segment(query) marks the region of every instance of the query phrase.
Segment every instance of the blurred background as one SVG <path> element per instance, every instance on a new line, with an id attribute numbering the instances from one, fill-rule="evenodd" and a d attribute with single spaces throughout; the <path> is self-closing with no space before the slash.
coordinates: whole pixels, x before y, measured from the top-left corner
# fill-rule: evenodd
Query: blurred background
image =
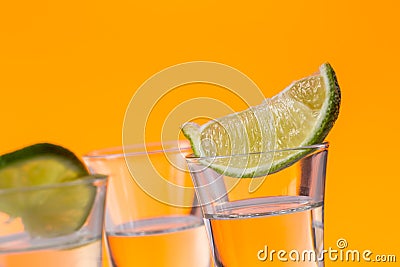
<path id="1" fill-rule="evenodd" d="M 339 237 L 347 240 L 349 249 L 370 250 L 375 254 L 395 254 L 400 262 L 400 239 L 398 207 L 399 172 L 397 168 L 400 148 L 398 138 L 400 130 L 398 114 L 400 93 L 398 79 L 400 54 L 399 19 L 400 3 L 395 0 L 369 1 L 323 1 L 319 0 L 246 2 L 218 1 L 170 1 L 162 3 L 155 1 L 93 1 L 17 0 L 0 2 L 0 112 L 1 116 L 0 153 L 4 153 L 38 142 L 50 142 L 62 145 L 81 155 L 93 149 L 122 145 L 122 126 L 126 109 L 137 88 L 149 77 L 165 68 L 179 63 L 196 60 L 216 61 L 234 67 L 249 76 L 259 87 L 266 97 L 271 97 L 295 80 L 317 71 L 319 66 L 326 61 L 330 62 L 336 71 L 342 90 L 342 103 L 340 117 L 327 139 L 331 142 L 329 159 L 326 204 L 326 232 L 325 247 L 335 247 Z M 357 263 L 328 262 L 326 266 L 351 266 Z M 148 141 L 160 140 L 160 133 L 155 131 L 149 134 Z M 369 263 L 370 267 L 385 263 Z"/>

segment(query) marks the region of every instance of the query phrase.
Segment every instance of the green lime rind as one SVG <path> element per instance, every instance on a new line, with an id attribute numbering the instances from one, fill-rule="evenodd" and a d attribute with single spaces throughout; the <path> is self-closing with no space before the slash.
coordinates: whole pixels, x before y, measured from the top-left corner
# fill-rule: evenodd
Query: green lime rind
<path id="1" fill-rule="evenodd" d="M 190 142 L 195 156 L 200 158 L 201 162 L 205 165 L 209 166 L 217 172 L 228 176 L 242 178 L 252 178 L 264 176 L 281 170 L 290 166 L 309 153 L 313 152 L 313 148 L 303 149 L 292 149 L 289 145 L 277 150 L 271 158 L 270 153 L 253 153 L 249 155 L 243 156 L 243 160 L 235 160 L 239 157 L 231 157 L 228 155 L 220 155 L 216 154 L 217 157 L 213 157 L 204 153 L 202 149 L 201 136 L 203 129 L 215 122 L 211 121 L 201 126 L 190 122 L 183 125 L 182 130 L 185 136 Z M 310 130 L 310 134 L 295 146 L 297 147 L 308 147 L 313 145 L 322 143 L 332 128 L 338 117 L 340 107 L 341 95 L 340 88 L 334 71 L 329 63 L 325 63 L 320 68 L 319 74 L 322 78 L 326 89 L 323 103 L 320 110 L 320 114 L 315 124 Z M 278 99 L 288 92 L 295 83 L 293 84 L 271 99 Z M 261 106 L 253 107 L 255 110 L 264 108 Z M 307 106 L 310 103 L 302 103 Z M 225 116 L 225 119 L 233 115 Z M 253 152 L 259 151 L 249 151 Z"/>
<path id="2" fill-rule="evenodd" d="M 89 174 L 85 166 L 74 153 L 64 147 L 53 144 L 47 143 L 39 143 L 21 149 L 16 151 L 5 154 L 0 157 L 0 170 L 11 165 L 12 164 L 40 156 L 46 156 L 57 157 L 61 158 L 64 162 L 70 162 L 70 167 L 77 171 L 78 174 Z"/>
<path id="3" fill-rule="evenodd" d="M 0 212 L 6 213 L 12 218 L 21 218 L 25 228 L 32 236 L 51 237 L 63 235 L 74 232 L 84 224 L 90 212 L 96 193 L 96 187 L 89 183 L 74 183 L 80 179 L 90 179 L 95 177 L 89 175 L 85 165 L 69 150 L 57 145 L 46 143 L 40 143 L 0 156 Z"/>
<path id="4" fill-rule="evenodd" d="M 324 63 L 320 68 L 320 73 L 324 74 L 322 76 L 328 89 L 327 91 L 329 96 L 326 100 L 326 104 L 325 115 L 320 123 L 316 128 L 317 130 L 313 136 L 302 145 L 305 146 L 315 144 L 322 143 L 333 127 L 339 115 L 341 98 L 341 93 L 337 78 L 334 70 L 329 63 Z"/>
<path id="5" fill-rule="evenodd" d="M 200 127 L 198 124 L 191 122 L 186 122 L 182 127 L 182 131 L 185 137 L 189 140 L 193 153 L 196 157 L 201 157 L 200 138 Z"/>
<path id="6" fill-rule="evenodd" d="M 78 177 L 85 176 L 89 174 L 84 164 L 69 150 L 60 146 L 47 143 L 41 143 L 26 147 L 16 151 L 0 156 L 0 189 L 39 185 L 63 182 L 76 179 Z"/>

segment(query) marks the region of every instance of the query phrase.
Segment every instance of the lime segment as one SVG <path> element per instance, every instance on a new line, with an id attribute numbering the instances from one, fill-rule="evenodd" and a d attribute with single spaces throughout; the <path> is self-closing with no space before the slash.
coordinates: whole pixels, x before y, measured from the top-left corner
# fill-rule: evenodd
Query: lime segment
<path id="1" fill-rule="evenodd" d="M 318 73 L 294 82 L 282 91 L 258 106 L 252 107 L 244 111 L 228 115 L 208 122 L 200 126 L 191 122 L 184 124 L 182 130 L 185 136 L 190 140 L 195 156 L 204 158 L 204 162 L 219 172 L 234 177 L 258 177 L 281 170 L 297 161 L 305 153 L 295 150 L 282 152 L 254 154 L 250 155 L 248 153 L 275 151 L 306 146 L 323 142 L 325 138 L 333 126 L 339 114 L 341 95 L 335 72 L 329 63 L 325 63 L 319 69 Z M 232 155 L 244 155 L 240 157 L 232 157 Z"/>
<path id="2" fill-rule="evenodd" d="M 96 194 L 96 188 L 89 182 L 79 182 L 82 178 L 88 181 L 95 176 L 89 176 L 85 166 L 73 153 L 66 149 L 52 144 L 43 143 L 27 147 L 0 157 L 0 212 L 6 213 L 12 218 L 21 218 L 25 228 L 32 236 L 50 237 L 68 234 L 80 228 L 85 221 L 89 213 Z"/>

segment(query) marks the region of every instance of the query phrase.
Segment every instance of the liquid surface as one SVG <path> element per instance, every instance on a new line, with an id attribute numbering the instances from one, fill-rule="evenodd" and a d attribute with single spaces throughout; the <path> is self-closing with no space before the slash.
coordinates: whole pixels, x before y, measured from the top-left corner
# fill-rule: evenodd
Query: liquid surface
<path id="1" fill-rule="evenodd" d="M 312 250 L 318 255 L 318 251 L 322 250 L 323 244 L 323 203 L 312 203 L 308 197 L 268 197 L 234 202 L 218 207 L 220 211 L 216 214 L 208 214 L 205 219 L 206 225 L 212 240 L 214 259 L 217 267 L 254 266 L 323 266 L 323 262 L 304 260 L 290 260 L 286 253 L 287 262 L 278 259 L 276 253 L 271 255 L 271 251 L 284 250 L 288 253 L 294 249 L 300 252 Z"/>
<path id="2" fill-rule="evenodd" d="M 181 217 L 166 217 L 127 223 L 118 227 L 120 231 L 108 232 L 107 235 L 108 245 L 111 252 L 111 259 L 116 267 L 130 266 L 156 266 L 161 267 L 165 266 L 178 267 L 196 266 L 197 267 L 209 267 L 210 257 L 207 235 L 202 220 L 194 216 L 183 216 Z"/>

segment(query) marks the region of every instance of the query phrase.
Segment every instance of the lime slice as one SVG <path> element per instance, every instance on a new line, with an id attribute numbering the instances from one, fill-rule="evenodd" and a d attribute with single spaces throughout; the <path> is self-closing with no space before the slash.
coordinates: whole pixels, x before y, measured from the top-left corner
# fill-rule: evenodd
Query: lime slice
<path id="1" fill-rule="evenodd" d="M 261 105 L 252 107 L 244 111 L 228 115 L 208 122 L 200 126 L 192 122 L 185 123 L 182 128 L 183 133 L 190 140 L 195 157 L 202 157 L 203 162 L 219 172 L 234 177 L 258 177 L 278 171 L 294 163 L 303 155 L 305 150 L 288 150 L 286 149 L 307 146 L 323 142 L 338 117 L 341 95 L 335 73 L 330 64 L 325 63 L 320 68 L 318 73 L 294 82 L 278 94 L 264 101 Z M 258 153 L 256 152 L 277 151 L 274 153 Z M 230 155 L 243 155 L 233 157 Z"/>
<path id="2" fill-rule="evenodd" d="M 95 197 L 96 189 L 89 183 L 78 183 L 78 179 L 84 179 L 91 178 L 82 162 L 70 151 L 62 147 L 51 144 L 42 143 L 27 147 L 0 157 L 0 212 L 4 212 L 12 218 L 21 218 L 25 228 L 32 236 L 40 236 L 49 237 L 63 235 L 70 233 L 81 227 L 89 213 Z"/>

